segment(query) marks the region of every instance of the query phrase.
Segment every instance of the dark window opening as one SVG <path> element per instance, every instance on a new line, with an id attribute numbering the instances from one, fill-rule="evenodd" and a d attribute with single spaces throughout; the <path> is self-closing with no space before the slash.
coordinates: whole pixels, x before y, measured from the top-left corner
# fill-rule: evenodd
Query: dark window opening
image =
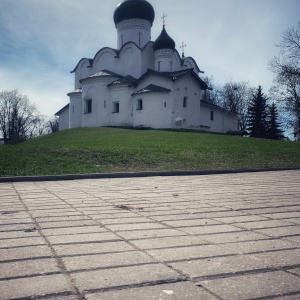
<path id="1" fill-rule="evenodd" d="M 158 67 L 158 71 L 160 71 L 161 63 L 159 60 L 157 63 L 158 64 L 157 69 Z"/>
<path id="2" fill-rule="evenodd" d="M 187 97 L 184 97 L 183 102 L 183 107 L 187 107 Z"/>
<path id="3" fill-rule="evenodd" d="M 137 102 L 137 110 L 143 110 L 143 100 L 142 99 L 138 99 Z"/>
<path id="4" fill-rule="evenodd" d="M 113 105 L 113 113 L 119 113 L 119 102 L 114 102 Z"/>
<path id="5" fill-rule="evenodd" d="M 86 105 L 85 109 L 85 113 L 91 113 L 92 111 L 92 101 L 93 100 L 89 99 L 87 101 L 86 99 L 86 103 L 85 107 Z"/>
<path id="6" fill-rule="evenodd" d="M 211 111 L 210 114 L 210 120 L 213 121 L 214 121 L 214 111 Z"/>

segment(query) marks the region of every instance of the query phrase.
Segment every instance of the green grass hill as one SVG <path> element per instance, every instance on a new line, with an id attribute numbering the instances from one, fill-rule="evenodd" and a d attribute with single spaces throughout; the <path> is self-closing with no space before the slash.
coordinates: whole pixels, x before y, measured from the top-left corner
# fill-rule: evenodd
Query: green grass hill
<path id="1" fill-rule="evenodd" d="M 199 132 L 192 132 L 160 130 L 142 130 L 111 128 L 78 128 L 59 132 L 33 139 L 19 145 L 0 145 L 0 176 L 24 176 L 98 173 L 150 171 L 231 169 L 250 168 L 300 167 L 300 143 L 249 138 Z"/>

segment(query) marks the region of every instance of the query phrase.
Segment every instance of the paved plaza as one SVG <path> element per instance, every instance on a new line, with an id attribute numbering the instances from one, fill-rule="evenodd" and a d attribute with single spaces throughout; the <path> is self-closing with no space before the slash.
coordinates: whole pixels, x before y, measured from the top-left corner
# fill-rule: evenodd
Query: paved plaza
<path id="1" fill-rule="evenodd" d="M 126 300 L 185 300 L 300 299 L 300 170 L 286 171 L 194 176 L 100 179 L 60 181 L 0 183 L 0 299 L 53 299 L 73 300 L 77 299 Z"/>

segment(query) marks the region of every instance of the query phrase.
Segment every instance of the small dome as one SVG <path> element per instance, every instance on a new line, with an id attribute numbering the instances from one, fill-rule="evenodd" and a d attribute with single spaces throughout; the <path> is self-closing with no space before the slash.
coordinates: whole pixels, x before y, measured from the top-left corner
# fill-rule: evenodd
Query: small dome
<path id="1" fill-rule="evenodd" d="M 155 13 L 153 8 L 151 4 L 145 0 L 125 0 L 122 2 L 116 7 L 113 18 L 116 26 L 119 23 L 124 20 L 131 19 L 144 19 L 150 22 L 152 26 L 155 17 Z"/>
<path id="2" fill-rule="evenodd" d="M 175 43 L 173 39 L 168 35 L 165 29 L 165 26 L 163 26 L 163 29 L 160 35 L 156 40 L 153 45 L 153 47 L 154 51 L 162 49 L 170 49 L 174 51 L 175 49 Z"/>

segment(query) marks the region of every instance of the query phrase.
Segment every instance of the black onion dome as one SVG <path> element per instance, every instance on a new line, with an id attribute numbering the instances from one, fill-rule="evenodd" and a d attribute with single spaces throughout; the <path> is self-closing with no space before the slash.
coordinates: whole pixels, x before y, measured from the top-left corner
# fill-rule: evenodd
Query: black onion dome
<path id="1" fill-rule="evenodd" d="M 122 2 L 116 7 L 113 18 L 116 26 L 119 23 L 124 20 L 131 19 L 144 19 L 150 22 L 152 26 L 155 17 L 155 13 L 153 8 L 151 4 L 145 0 L 125 0 Z"/>
<path id="2" fill-rule="evenodd" d="M 165 26 L 163 26 L 163 29 L 160 35 L 156 40 L 153 45 L 153 47 L 154 51 L 162 49 L 170 49 L 174 51 L 175 49 L 175 43 L 173 39 L 168 35 L 165 29 Z"/>

